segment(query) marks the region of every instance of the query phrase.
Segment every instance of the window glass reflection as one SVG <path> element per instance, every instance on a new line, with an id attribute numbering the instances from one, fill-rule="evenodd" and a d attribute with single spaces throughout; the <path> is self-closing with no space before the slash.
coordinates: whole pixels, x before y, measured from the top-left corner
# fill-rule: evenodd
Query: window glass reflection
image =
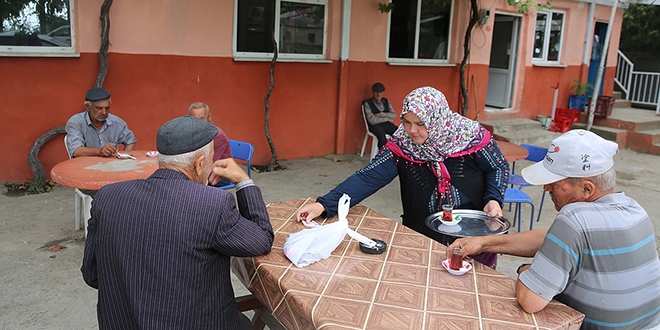
<path id="1" fill-rule="evenodd" d="M 546 24 L 546 14 L 541 13 L 537 13 L 536 19 L 536 23 L 534 41 L 533 58 L 543 58 Z"/>
<path id="2" fill-rule="evenodd" d="M 323 54 L 323 41 L 325 6 L 281 1 L 280 24 L 279 49 L 281 53 L 306 54 Z"/>
<path id="3" fill-rule="evenodd" d="M 451 2 L 447 1 L 429 0 L 423 0 L 422 4 L 420 22 L 420 29 L 418 51 L 418 58 L 447 59 L 447 45 L 449 29 Z"/>
<path id="4" fill-rule="evenodd" d="M 71 47 L 71 35 L 70 8 L 68 0 L 44 0 L 34 1 L 22 0 L 10 1 L 6 1 L 0 8 L 0 19 L 2 23 L 0 27 L 0 46 L 34 46 L 57 47 Z"/>

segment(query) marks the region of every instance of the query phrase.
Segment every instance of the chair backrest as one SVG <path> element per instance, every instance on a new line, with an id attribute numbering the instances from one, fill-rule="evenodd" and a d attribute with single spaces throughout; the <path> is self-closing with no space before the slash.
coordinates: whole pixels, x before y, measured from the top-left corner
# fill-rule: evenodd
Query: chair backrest
<path id="1" fill-rule="evenodd" d="M 70 149 L 69 151 L 67 140 L 68 134 L 65 134 L 64 139 L 65 148 L 67 152 L 67 154 L 70 160 L 72 158 L 71 156 Z"/>
<path id="2" fill-rule="evenodd" d="M 362 116 L 364 121 L 365 127 L 367 134 L 368 134 L 375 138 L 376 137 L 375 134 L 371 133 L 369 129 L 368 122 L 366 118 L 365 111 L 365 107 L 363 102 L 361 109 Z"/>
<path id="3" fill-rule="evenodd" d="M 528 150 L 528 156 L 524 159 L 535 162 L 539 162 L 543 160 L 545 157 L 547 153 L 548 149 L 546 148 L 541 147 L 527 144 L 522 144 L 520 145 Z"/>
<path id="4" fill-rule="evenodd" d="M 253 145 L 249 143 L 241 141 L 235 140 L 230 139 L 230 145 L 232 153 L 232 158 L 242 160 L 247 162 L 247 173 L 251 178 L 251 166 L 254 149 Z"/>

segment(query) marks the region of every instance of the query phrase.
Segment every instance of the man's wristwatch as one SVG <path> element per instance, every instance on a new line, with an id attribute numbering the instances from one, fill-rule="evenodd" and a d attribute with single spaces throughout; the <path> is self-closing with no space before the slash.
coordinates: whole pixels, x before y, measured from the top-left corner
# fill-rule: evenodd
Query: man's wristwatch
<path id="1" fill-rule="evenodd" d="M 523 267 L 531 265 L 532 264 L 525 263 L 521 264 L 517 269 L 516 272 L 519 276 L 521 272 L 521 270 Z"/>

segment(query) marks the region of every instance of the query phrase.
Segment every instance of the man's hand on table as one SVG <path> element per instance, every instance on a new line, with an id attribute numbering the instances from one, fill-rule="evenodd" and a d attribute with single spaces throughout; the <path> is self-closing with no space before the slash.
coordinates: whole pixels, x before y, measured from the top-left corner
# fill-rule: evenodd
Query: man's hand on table
<path id="1" fill-rule="evenodd" d="M 225 159 L 221 159 L 213 163 L 213 165 L 209 179 L 209 183 L 213 185 L 217 184 L 222 178 L 226 178 L 234 184 L 250 179 L 243 169 L 237 164 L 233 158 L 227 158 Z"/>
<path id="2" fill-rule="evenodd" d="M 306 223 L 310 223 L 313 219 L 321 215 L 325 210 L 324 206 L 316 201 L 315 203 L 306 205 L 299 209 L 296 214 L 296 220 L 300 222 L 303 221 Z"/>
<path id="3" fill-rule="evenodd" d="M 99 151 L 99 156 L 106 157 L 116 156 L 117 152 L 117 148 L 112 144 L 105 144 Z"/>
<path id="4" fill-rule="evenodd" d="M 485 245 L 485 241 L 488 236 L 474 236 L 476 237 L 462 238 L 456 240 L 450 245 L 446 248 L 446 252 L 447 256 L 451 256 L 450 248 L 460 248 L 465 256 L 470 255 L 476 255 L 482 253 Z"/>

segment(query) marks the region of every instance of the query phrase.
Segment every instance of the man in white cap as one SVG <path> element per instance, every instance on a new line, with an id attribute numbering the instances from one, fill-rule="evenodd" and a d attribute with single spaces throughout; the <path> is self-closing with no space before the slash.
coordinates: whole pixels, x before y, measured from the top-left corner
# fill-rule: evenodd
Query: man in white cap
<path id="1" fill-rule="evenodd" d="M 98 291 L 97 315 L 100 329 L 252 329 L 249 319 L 238 311 L 230 278 L 230 256 L 255 256 L 269 253 L 273 242 L 273 231 L 260 190 L 232 158 L 212 162 L 213 141 L 218 129 L 204 120 L 189 116 L 184 116 L 169 121 L 158 129 L 156 143 L 159 154 L 159 169 L 146 179 L 121 182 L 105 186 L 98 191 L 94 200 L 81 270 L 86 283 Z M 236 201 L 230 192 L 207 185 L 208 181 L 215 183 L 222 176 L 236 185 Z"/>
<path id="2" fill-rule="evenodd" d="M 467 256 L 483 252 L 500 253 L 534 258 L 531 264 L 523 264 L 518 269 L 518 279 L 515 286 L 517 299 L 525 311 L 532 313 L 542 310 L 553 298 L 585 314 L 582 329 L 648 329 L 660 325 L 660 269 L 653 225 L 647 213 L 638 203 L 621 192 L 614 192 L 616 178 L 613 157 L 618 151 L 617 144 L 584 130 L 571 130 L 553 141 L 544 160 L 522 170 L 523 179 L 532 184 L 541 185 L 549 192 L 558 213 L 549 230 L 536 230 L 520 233 L 458 239 L 449 247 L 460 247 Z"/>

